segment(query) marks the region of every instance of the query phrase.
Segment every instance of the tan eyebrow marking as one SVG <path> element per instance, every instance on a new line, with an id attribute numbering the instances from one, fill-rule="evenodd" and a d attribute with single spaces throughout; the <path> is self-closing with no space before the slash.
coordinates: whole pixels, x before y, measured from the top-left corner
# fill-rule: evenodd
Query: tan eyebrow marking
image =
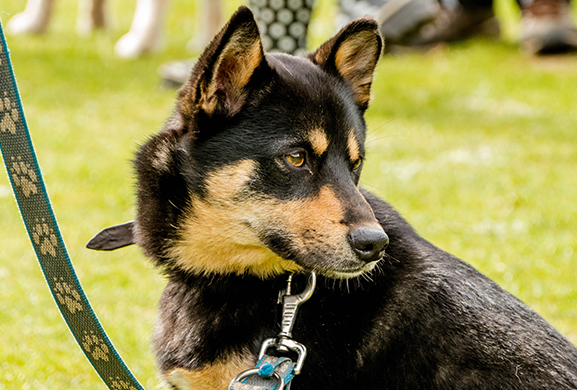
<path id="1" fill-rule="evenodd" d="M 318 128 L 312 130 L 309 137 L 309 140 L 313 149 L 314 153 L 318 155 L 321 155 L 327 150 L 329 142 L 326 134 L 322 129 Z"/>
<path id="2" fill-rule="evenodd" d="M 360 149 L 359 144 L 354 134 L 354 130 L 352 128 L 350 132 L 349 132 L 347 145 L 348 147 L 350 157 L 353 162 L 360 158 Z"/>

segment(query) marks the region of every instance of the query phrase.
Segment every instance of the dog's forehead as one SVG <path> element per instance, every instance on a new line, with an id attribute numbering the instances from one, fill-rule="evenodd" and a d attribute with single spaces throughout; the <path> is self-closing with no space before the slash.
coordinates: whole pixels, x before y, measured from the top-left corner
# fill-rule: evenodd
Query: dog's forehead
<path id="1" fill-rule="evenodd" d="M 280 76 L 288 79 L 305 80 L 312 76 L 316 78 L 322 77 L 322 72 L 319 67 L 318 67 L 309 60 L 303 57 L 295 56 L 282 53 L 266 53 L 266 58 L 268 63 Z"/>
<path id="2" fill-rule="evenodd" d="M 299 135 L 308 139 L 314 150 L 320 154 L 327 149 L 328 144 L 338 139 L 345 142 L 350 149 L 354 144 L 363 143 L 365 128 L 363 118 L 354 102 L 350 91 L 343 82 L 328 74 L 319 67 L 306 58 L 276 53 L 267 53 L 267 61 L 271 67 L 278 75 L 285 88 L 285 94 L 284 98 L 297 104 L 289 104 L 289 108 L 300 110 L 299 120 L 301 124 Z"/>

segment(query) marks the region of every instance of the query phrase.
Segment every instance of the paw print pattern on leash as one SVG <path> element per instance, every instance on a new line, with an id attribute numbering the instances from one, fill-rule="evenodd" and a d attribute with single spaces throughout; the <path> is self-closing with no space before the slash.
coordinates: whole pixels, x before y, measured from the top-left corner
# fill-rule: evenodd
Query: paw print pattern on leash
<path id="1" fill-rule="evenodd" d="M 73 314 L 77 312 L 83 310 L 82 301 L 80 295 L 76 289 L 68 283 L 62 278 L 54 278 L 55 284 L 54 290 L 56 297 L 60 304 L 66 306 L 69 311 Z"/>
<path id="2" fill-rule="evenodd" d="M 49 254 L 54 257 L 56 256 L 57 238 L 52 228 L 46 223 L 44 217 L 40 220 L 36 219 L 35 221 L 36 223 L 33 228 L 32 235 L 34 243 L 40 247 L 40 252 L 44 255 Z"/>
<path id="3" fill-rule="evenodd" d="M 20 157 L 15 158 L 11 156 L 12 166 L 12 177 L 13 181 L 17 187 L 20 187 L 25 197 L 28 197 L 32 194 L 38 194 L 38 188 L 36 184 L 38 180 L 37 176 L 30 164 L 22 162 Z"/>
<path id="4" fill-rule="evenodd" d="M 95 360 L 103 360 L 107 362 L 109 361 L 109 349 L 102 339 L 97 336 L 94 331 L 90 331 L 90 333 L 84 330 L 84 335 L 82 339 L 82 345 L 85 350 L 90 353 Z"/>
<path id="5" fill-rule="evenodd" d="M 7 96 L 7 92 L 4 92 L 4 97 L 0 99 L 0 131 L 5 132 L 9 132 L 12 134 L 16 134 L 16 124 L 20 119 L 19 113 L 16 104 L 10 101 L 10 100 Z"/>
<path id="6" fill-rule="evenodd" d="M 138 390 L 128 382 L 122 380 L 118 377 L 114 378 L 110 377 L 112 389 L 115 390 Z"/>

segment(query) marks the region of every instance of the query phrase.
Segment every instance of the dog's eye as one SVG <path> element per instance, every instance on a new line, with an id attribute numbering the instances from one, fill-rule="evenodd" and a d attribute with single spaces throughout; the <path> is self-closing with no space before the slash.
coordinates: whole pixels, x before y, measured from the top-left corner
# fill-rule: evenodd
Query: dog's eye
<path id="1" fill-rule="evenodd" d="M 357 158 L 352 164 L 352 170 L 355 171 L 359 169 L 362 163 L 362 159 L 361 158 Z"/>
<path id="2" fill-rule="evenodd" d="M 291 165 L 297 167 L 301 167 L 304 165 L 305 161 L 305 153 L 303 152 L 292 152 L 294 153 L 287 154 L 285 157 L 286 161 Z"/>

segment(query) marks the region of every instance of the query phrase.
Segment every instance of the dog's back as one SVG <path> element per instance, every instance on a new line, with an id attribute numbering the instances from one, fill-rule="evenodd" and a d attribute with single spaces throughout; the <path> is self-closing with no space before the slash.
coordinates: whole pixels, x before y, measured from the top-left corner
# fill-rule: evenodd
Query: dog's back
<path id="1" fill-rule="evenodd" d="M 366 197 L 392 240 L 387 252 L 398 261 L 387 264 L 379 278 L 388 295 L 379 317 L 383 325 L 373 328 L 374 339 L 364 340 L 363 345 L 388 345 L 381 353 L 382 361 L 390 362 L 393 368 L 381 379 L 391 378 L 396 384 L 390 388 L 487 389 L 577 389 L 577 349 L 548 323 L 524 304 L 466 263 L 434 246 L 419 236 L 387 205 L 368 193 Z"/>

